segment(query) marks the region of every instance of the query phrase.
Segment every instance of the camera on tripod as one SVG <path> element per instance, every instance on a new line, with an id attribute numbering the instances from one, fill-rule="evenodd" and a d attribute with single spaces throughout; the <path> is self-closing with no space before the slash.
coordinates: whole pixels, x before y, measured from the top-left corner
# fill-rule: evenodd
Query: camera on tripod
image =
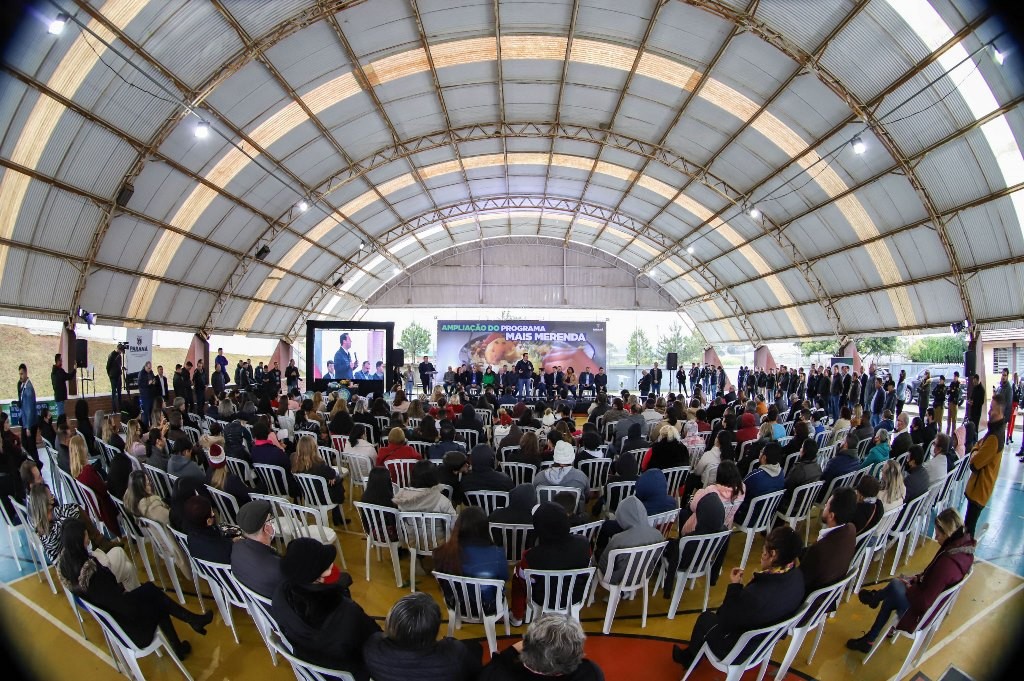
<path id="1" fill-rule="evenodd" d="M 126 352 L 129 347 L 129 342 L 117 342 L 116 348 L 118 352 Z"/>

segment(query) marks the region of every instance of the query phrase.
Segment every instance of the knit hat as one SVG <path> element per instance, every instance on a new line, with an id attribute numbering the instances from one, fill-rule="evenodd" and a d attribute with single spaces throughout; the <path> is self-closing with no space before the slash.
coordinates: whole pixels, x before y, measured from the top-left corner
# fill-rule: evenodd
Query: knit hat
<path id="1" fill-rule="evenodd" d="M 207 456 L 210 467 L 214 469 L 220 468 L 226 465 L 226 455 L 219 444 L 214 443 L 210 446 L 208 458 Z"/>
<path id="2" fill-rule="evenodd" d="M 271 515 L 271 504 L 264 500 L 254 500 L 242 506 L 236 516 L 236 522 L 239 528 L 246 534 L 254 534 L 260 530 Z"/>
<path id="3" fill-rule="evenodd" d="M 300 537 L 293 540 L 288 544 L 285 555 L 281 561 L 281 572 L 285 579 L 296 584 L 308 584 L 314 582 L 334 561 L 336 554 L 336 550 L 333 544 L 324 544 L 312 538 Z"/>
<path id="4" fill-rule="evenodd" d="M 575 451 L 573 446 L 569 443 L 563 440 L 558 442 L 555 446 L 553 455 L 554 463 L 558 465 L 572 465 L 575 460 Z"/>

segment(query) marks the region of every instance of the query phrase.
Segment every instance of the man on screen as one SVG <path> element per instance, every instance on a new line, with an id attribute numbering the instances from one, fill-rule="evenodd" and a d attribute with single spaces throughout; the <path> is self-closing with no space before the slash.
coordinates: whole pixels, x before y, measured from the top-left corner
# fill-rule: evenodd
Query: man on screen
<path id="1" fill-rule="evenodd" d="M 326 370 L 323 375 L 323 379 L 328 382 L 336 380 L 335 368 L 335 364 L 332 360 L 328 360 L 326 364 Z"/>
<path id="2" fill-rule="evenodd" d="M 384 369 L 384 361 L 377 361 L 375 367 L 375 372 L 372 377 L 375 380 L 384 380 L 385 376 Z"/>
<path id="3" fill-rule="evenodd" d="M 353 377 L 353 370 L 358 366 L 358 362 L 352 359 L 349 350 L 352 344 L 352 341 L 348 333 L 342 333 L 340 337 L 340 346 L 334 357 L 334 364 L 337 380 L 351 380 Z"/>
<path id="4" fill-rule="evenodd" d="M 356 372 L 354 378 L 357 380 L 374 380 L 374 376 L 370 369 L 370 362 L 367 360 L 362 363 L 362 366 L 360 370 Z"/>
<path id="5" fill-rule="evenodd" d="M 428 356 L 424 355 L 422 361 L 418 367 L 420 377 L 424 392 L 429 395 L 431 393 L 433 378 L 435 371 L 434 365 L 429 360 Z"/>

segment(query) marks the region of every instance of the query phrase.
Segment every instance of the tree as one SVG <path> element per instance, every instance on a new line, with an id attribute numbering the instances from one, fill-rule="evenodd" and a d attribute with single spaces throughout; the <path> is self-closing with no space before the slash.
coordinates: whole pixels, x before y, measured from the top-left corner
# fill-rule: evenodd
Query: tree
<path id="1" fill-rule="evenodd" d="M 836 340 L 822 340 L 820 341 L 815 341 L 797 342 L 796 344 L 800 349 L 802 356 L 809 357 L 813 355 L 824 354 L 835 356 L 839 349 L 839 342 Z"/>
<path id="2" fill-rule="evenodd" d="M 632 334 L 629 339 L 626 352 L 626 359 L 628 363 L 636 365 L 646 365 L 654 362 L 654 349 L 651 344 L 645 333 L 642 329 L 636 329 Z"/>
<path id="3" fill-rule="evenodd" d="M 431 343 L 431 335 L 428 329 L 416 322 L 413 322 L 403 330 L 400 337 L 399 345 L 404 351 L 406 356 L 411 362 L 413 358 L 419 357 L 427 353 Z"/>
<path id="4" fill-rule="evenodd" d="M 892 355 L 898 352 L 899 348 L 899 339 L 896 337 L 870 337 L 857 340 L 856 342 L 859 353 L 866 358 Z"/>
<path id="5" fill-rule="evenodd" d="M 924 337 L 913 342 L 908 346 L 907 354 L 911 361 L 918 362 L 941 363 L 953 363 L 963 361 L 963 355 L 967 348 L 967 341 L 961 336 L 951 336 Z"/>
<path id="6" fill-rule="evenodd" d="M 660 337 L 657 342 L 656 357 L 662 359 L 666 357 L 668 353 L 674 352 L 678 354 L 679 363 L 698 361 L 702 354 L 703 344 L 695 335 L 686 333 L 681 325 L 674 322 L 669 328 L 668 333 Z"/>

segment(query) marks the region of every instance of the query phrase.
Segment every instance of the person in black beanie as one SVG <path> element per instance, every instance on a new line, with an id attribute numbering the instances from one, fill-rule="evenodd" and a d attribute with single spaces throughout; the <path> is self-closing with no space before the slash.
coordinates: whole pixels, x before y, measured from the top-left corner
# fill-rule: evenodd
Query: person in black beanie
<path id="1" fill-rule="evenodd" d="M 376 622 L 356 603 L 351 599 L 348 587 L 352 579 L 343 573 L 341 580 L 333 584 L 324 583 L 333 571 L 336 549 L 333 544 L 323 544 L 313 538 L 301 537 L 291 541 L 281 562 L 283 581 L 272 598 L 271 612 L 294 651 L 295 655 L 306 662 L 331 669 L 348 671 L 359 681 L 368 681 L 369 675 L 363 660 L 363 647 L 372 634 L 381 631 Z"/>

